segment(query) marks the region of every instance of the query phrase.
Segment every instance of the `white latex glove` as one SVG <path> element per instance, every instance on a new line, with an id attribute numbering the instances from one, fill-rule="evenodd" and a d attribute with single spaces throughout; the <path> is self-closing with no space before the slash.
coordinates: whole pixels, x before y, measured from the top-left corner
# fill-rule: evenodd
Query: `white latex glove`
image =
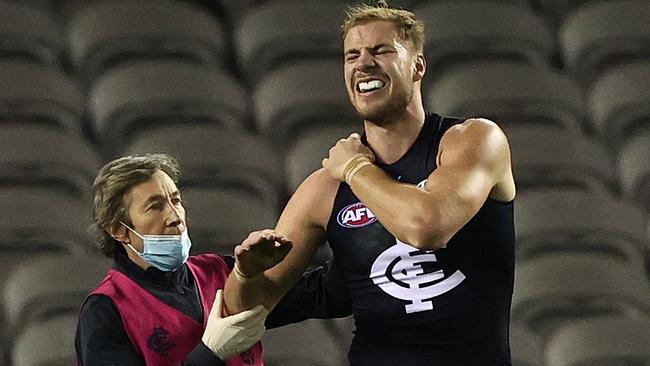
<path id="1" fill-rule="evenodd" d="M 249 349 L 260 340 L 265 330 L 264 322 L 269 312 L 265 307 L 259 305 L 252 309 L 244 311 L 240 313 L 225 317 L 221 317 L 223 304 L 223 291 L 219 289 L 212 307 L 202 339 L 203 343 L 218 357 L 222 360 L 227 360 L 235 355 L 243 352 Z"/>

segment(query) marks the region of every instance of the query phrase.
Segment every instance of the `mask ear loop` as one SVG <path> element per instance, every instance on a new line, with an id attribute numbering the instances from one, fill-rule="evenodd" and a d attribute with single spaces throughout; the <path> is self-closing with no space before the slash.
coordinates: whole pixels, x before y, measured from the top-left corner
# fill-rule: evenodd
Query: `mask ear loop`
<path id="1" fill-rule="evenodd" d="M 129 230 L 139 237 L 144 241 L 144 237 L 138 233 L 133 229 L 124 223 L 125 222 L 120 221 L 120 225 L 121 224 Z M 143 252 L 138 252 L 130 243 L 126 243 L 127 248 L 128 247 L 134 252 L 140 256 L 141 256 L 145 253 Z"/>

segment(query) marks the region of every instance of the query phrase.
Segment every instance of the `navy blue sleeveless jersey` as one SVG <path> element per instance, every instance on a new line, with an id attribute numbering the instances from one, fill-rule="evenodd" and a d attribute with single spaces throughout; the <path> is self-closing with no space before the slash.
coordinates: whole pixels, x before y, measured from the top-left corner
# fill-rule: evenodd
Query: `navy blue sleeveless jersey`
<path id="1" fill-rule="evenodd" d="M 511 361 L 508 337 L 510 307 L 513 288 L 514 268 L 514 237 L 513 202 L 503 202 L 488 198 L 477 214 L 448 242 L 446 248 L 435 251 L 423 251 L 396 240 L 353 193 L 347 184 L 340 183 L 327 229 L 327 237 L 352 300 L 356 329 L 349 356 L 351 365 L 425 365 L 440 366 L 509 365 Z M 428 113 L 423 127 L 412 147 L 396 163 L 389 165 L 378 164 L 385 172 L 398 181 L 423 185 L 429 174 L 436 169 L 436 158 L 441 137 L 448 128 L 463 121 Z"/>

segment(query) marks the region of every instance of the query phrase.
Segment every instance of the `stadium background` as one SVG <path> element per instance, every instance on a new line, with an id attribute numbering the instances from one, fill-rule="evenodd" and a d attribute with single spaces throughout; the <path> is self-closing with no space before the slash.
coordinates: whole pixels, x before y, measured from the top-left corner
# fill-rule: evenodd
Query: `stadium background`
<path id="1" fill-rule="evenodd" d="M 116 156 L 148 152 L 167 152 L 180 159 L 184 173 L 180 183 L 188 213 L 194 253 L 213 251 L 227 254 L 251 230 L 272 226 L 288 197 L 304 177 L 319 166 L 329 147 L 340 137 L 363 128 L 349 105 L 343 83 L 340 26 L 347 1 L 265 0 L 161 1 L 0 0 L 0 325 L 0 366 L 74 364 L 73 341 L 77 310 L 87 293 L 100 281 L 110 263 L 94 249 L 87 230 L 90 220 L 90 186 L 99 166 Z M 500 124 L 510 139 L 516 180 L 517 270 L 513 302 L 511 339 L 514 366 L 650 365 L 650 287 L 648 218 L 650 204 L 650 0 L 403 0 L 390 3 L 412 9 L 427 26 L 427 73 L 422 86 L 426 109 L 442 114 L 489 117 Z M 268 365 L 343 365 L 353 325 L 350 319 L 306 322 L 266 333 L 266 355 Z M 325 247 L 313 263 L 325 261 L 329 254 Z"/>

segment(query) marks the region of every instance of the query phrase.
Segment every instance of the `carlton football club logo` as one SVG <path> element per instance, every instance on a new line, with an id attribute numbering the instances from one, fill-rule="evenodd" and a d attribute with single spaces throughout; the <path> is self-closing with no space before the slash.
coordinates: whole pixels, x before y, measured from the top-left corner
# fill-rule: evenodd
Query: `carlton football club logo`
<path id="1" fill-rule="evenodd" d="M 452 290 L 460 284 L 466 277 L 460 270 L 457 270 L 446 279 L 442 269 L 426 273 L 423 268 L 425 263 L 437 262 L 436 255 L 431 251 L 419 250 L 396 239 L 396 244 L 392 246 L 380 254 L 372 265 L 370 277 L 385 293 L 396 298 L 409 301 L 405 308 L 406 313 L 416 313 L 434 309 L 433 298 Z"/>
<path id="2" fill-rule="evenodd" d="M 337 216 L 337 222 L 342 226 L 348 228 L 359 228 L 373 223 L 377 220 L 373 213 L 362 203 L 358 202 L 347 206 L 340 211 Z"/>

